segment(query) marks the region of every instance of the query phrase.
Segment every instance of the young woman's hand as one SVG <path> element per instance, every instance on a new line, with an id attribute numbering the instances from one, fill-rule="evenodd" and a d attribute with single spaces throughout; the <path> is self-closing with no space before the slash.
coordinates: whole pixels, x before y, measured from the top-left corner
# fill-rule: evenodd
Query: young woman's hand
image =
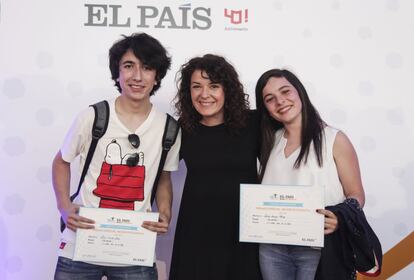
<path id="1" fill-rule="evenodd" d="M 337 230 L 338 226 L 338 220 L 335 214 L 331 211 L 324 209 L 317 209 L 316 212 L 325 216 L 324 227 L 324 233 L 325 235 L 330 234 Z"/>

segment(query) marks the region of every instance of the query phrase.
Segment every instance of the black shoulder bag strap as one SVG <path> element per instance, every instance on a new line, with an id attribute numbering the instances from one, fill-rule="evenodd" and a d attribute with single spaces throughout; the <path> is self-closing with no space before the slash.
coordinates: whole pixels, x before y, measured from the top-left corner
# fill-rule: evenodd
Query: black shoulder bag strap
<path id="1" fill-rule="evenodd" d="M 157 173 L 152 190 L 151 197 L 151 205 L 152 205 L 155 199 L 157 189 L 159 180 L 164 166 L 167 155 L 169 151 L 174 144 L 176 140 L 178 133 L 179 130 L 178 123 L 173 117 L 168 114 L 167 115 L 166 121 L 162 142 L 162 152 Z"/>
<path id="2" fill-rule="evenodd" d="M 92 105 L 90 105 L 94 108 L 95 114 L 94 122 L 92 129 L 92 139 L 91 144 L 89 148 L 85 162 L 80 179 L 77 190 L 70 198 L 71 202 L 73 201 L 75 197 L 79 194 L 82 184 L 84 180 L 95 151 L 97 144 L 99 140 L 105 133 L 107 129 L 109 118 L 109 103 L 105 100 Z M 61 217 L 60 223 L 61 221 L 61 231 L 62 233 L 66 226 L 62 218 Z"/>

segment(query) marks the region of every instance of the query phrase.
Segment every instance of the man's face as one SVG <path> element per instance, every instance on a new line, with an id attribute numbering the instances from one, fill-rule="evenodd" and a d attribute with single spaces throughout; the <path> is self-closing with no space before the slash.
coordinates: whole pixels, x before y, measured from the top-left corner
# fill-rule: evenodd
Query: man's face
<path id="1" fill-rule="evenodd" d="M 130 99 L 136 101 L 138 101 L 149 98 L 151 92 L 153 88 L 156 83 L 156 70 L 141 62 L 134 54 L 132 50 L 128 50 L 122 57 L 119 64 L 119 76 L 118 81 L 120 85 L 121 89 L 121 94 Z"/>

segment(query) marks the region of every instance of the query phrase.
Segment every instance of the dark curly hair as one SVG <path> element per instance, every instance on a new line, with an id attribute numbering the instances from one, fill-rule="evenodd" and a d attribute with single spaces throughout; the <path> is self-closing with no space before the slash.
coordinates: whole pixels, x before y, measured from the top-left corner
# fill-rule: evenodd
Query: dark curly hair
<path id="1" fill-rule="evenodd" d="M 128 36 L 123 35 L 123 38 L 113 44 L 109 51 L 109 66 L 111 73 L 111 77 L 115 84 L 119 92 L 121 92 L 121 88 L 119 83 L 117 80 L 119 77 L 119 64 L 122 57 L 128 50 L 131 50 L 138 59 L 143 63 L 156 70 L 156 79 L 157 83 L 149 95 L 153 95 L 161 86 L 161 81 L 165 76 L 171 64 L 171 60 L 166 50 L 158 40 L 151 36 L 145 33 L 133 33 L 132 35 Z"/>
<path id="2" fill-rule="evenodd" d="M 243 86 L 239 80 L 238 75 L 234 67 L 221 56 L 211 54 L 207 54 L 201 57 L 195 57 L 180 67 L 180 71 L 176 74 L 178 75 L 177 82 L 178 92 L 175 98 L 175 103 L 176 111 L 180 119 L 180 124 L 184 130 L 191 132 L 200 121 L 202 117 L 193 106 L 191 98 L 191 77 L 195 70 L 200 70 L 206 73 L 211 81 L 222 85 L 225 96 L 224 105 L 224 125 L 231 131 L 235 131 L 245 126 L 249 108 L 248 95 L 244 93 Z"/>

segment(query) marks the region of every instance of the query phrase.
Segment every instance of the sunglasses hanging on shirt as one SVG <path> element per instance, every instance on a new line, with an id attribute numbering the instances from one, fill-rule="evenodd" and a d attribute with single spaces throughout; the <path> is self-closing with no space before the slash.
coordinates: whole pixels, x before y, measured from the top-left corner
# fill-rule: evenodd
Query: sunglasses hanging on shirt
<path id="1" fill-rule="evenodd" d="M 136 149 L 140 146 L 140 139 L 138 135 L 136 134 L 131 134 L 129 135 L 128 136 L 128 140 L 132 146 Z M 129 167 L 135 166 L 138 164 L 139 160 L 139 155 L 138 153 L 134 153 L 133 155 L 128 158 L 126 162 L 127 166 L 131 166 Z"/>
<path id="2" fill-rule="evenodd" d="M 129 134 L 128 137 L 128 139 L 130 143 L 134 148 L 138 148 L 140 145 L 140 139 L 138 135 L 136 134 Z"/>

